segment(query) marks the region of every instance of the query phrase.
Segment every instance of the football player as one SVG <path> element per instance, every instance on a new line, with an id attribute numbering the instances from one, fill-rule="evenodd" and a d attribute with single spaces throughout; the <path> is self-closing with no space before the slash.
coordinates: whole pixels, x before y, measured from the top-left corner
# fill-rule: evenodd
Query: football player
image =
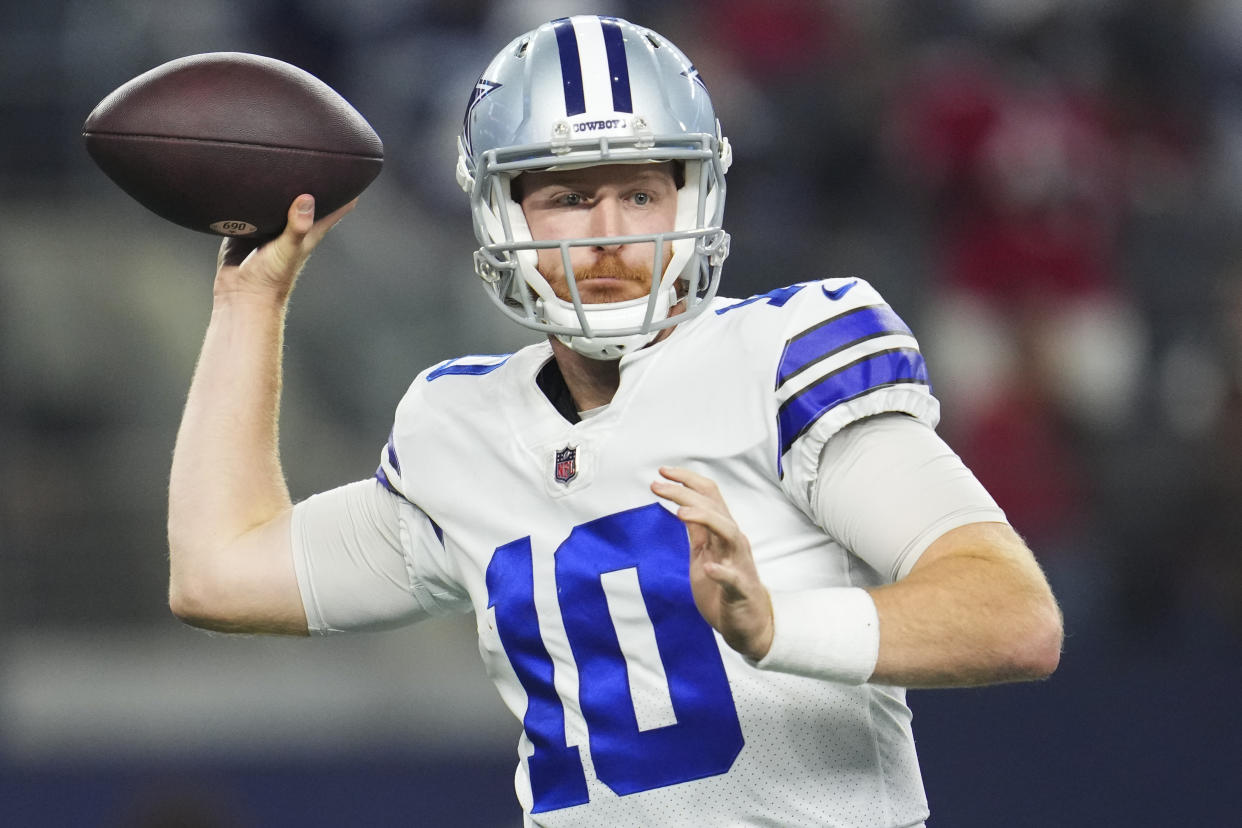
<path id="1" fill-rule="evenodd" d="M 397 626 L 442 613 L 474 612 L 486 670 L 522 724 L 516 794 L 531 825 L 922 825 L 928 814 L 904 689 L 1034 679 L 1049 675 L 1058 664 L 1062 633 L 1057 605 L 1034 558 L 988 494 L 934 431 L 939 411 L 915 337 L 874 288 L 857 278 L 804 281 L 741 301 L 716 296 L 730 238 L 721 225 L 730 152 L 695 66 L 661 35 L 617 18 L 582 16 L 553 21 L 515 39 L 484 70 L 467 104 L 457 175 L 470 198 L 479 246 L 474 267 L 500 311 L 547 339 L 506 356 L 465 356 L 433 366 L 417 376 L 398 408 L 376 475 L 291 505 L 275 445 L 285 304 L 302 263 L 347 208 L 315 222 L 310 196 L 295 201 L 283 236 L 251 252 L 232 239 L 223 245 L 211 319 L 176 445 L 170 491 L 171 606 L 187 622 L 212 629 L 316 635 Z"/>

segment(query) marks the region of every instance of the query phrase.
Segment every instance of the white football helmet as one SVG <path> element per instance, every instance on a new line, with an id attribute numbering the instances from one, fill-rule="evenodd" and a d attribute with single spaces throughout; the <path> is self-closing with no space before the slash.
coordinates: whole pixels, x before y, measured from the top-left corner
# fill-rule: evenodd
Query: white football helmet
<path id="1" fill-rule="evenodd" d="M 554 20 L 515 39 L 499 53 L 482 74 L 470 98 L 459 143 L 458 182 L 470 196 L 475 234 L 481 245 L 474 257 L 475 268 L 496 304 L 520 325 L 555 336 L 579 353 L 597 359 L 616 359 L 647 344 L 662 330 L 701 312 L 716 292 L 730 237 L 721 227 L 725 197 L 724 175 L 732 159 L 729 144 L 722 136 L 706 89 L 689 59 L 659 34 L 615 17 L 577 16 Z M 587 304 L 581 303 L 570 260 L 570 248 L 606 243 L 596 237 L 533 242 L 521 206 L 511 197 L 511 182 L 524 171 L 573 168 L 587 165 L 676 161 L 685 167 L 678 195 L 676 224 L 672 232 L 608 238 L 610 244 L 655 243 L 650 296 L 626 302 Z M 559 299 L 536 267 L 538 249 L 559 249 L 572 300 Z M 684 314 L 669 319 L 670 308 L 684 302 Z M 662 268 L 667 242 L 673 253 Z"/>

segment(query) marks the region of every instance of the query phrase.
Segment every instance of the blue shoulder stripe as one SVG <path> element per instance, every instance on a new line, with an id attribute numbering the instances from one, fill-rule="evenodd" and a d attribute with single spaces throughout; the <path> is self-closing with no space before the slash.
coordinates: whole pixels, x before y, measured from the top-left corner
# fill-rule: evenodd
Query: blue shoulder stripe
<path id="1" fill-rule="evenodd" d="M 462 362 L 466 357 L 450 360 L 429 372 L 426 379 L 430 382 L 446 375 L 484 375 L 500 367 L 506 363 L 511 355 L 490 355 L 494 357 L 505 357 L 495 362 L 478 363 L 474 362 Z"/>
<path id="2" fill-rule="evenodd" d="M 387 444 L 387 456 L 389 461 L 397 473 L 401 474 L 401 466 L 396 453 L 395 444 L 395 431 L 390 431 L 390 435 Z"/>
<path id="3" fill-rule="evenodd" d="M 787 380 L 821 360 L 863 341 L 890 334 L 913 334 L 909 328 L 891 308 L 886 305 L 860 307 L 823 321 L 791 338 L 786 344 L 777 370 L 776 387 L 780 388 Z"/>
<path id="4" fill-rule="evenodd" d="M 897 348 L 876 353 L 860 359 L 826 375 L 786 401 L 780 408 L 777 415 L 781 457 L 785 454 L 797 439 L 825 414 L 837 406 L 882 387 L 908 383 L 928 385 L 928 378 L 923 356 L 914 348 Z"/>
<path id="5" fill-rule="evenodd" d="M 375 472 L 374 477 L 391 493 L 401 497 L 405 497 L 402 493 L 396 489 L 390 481 L 382 465 Z"/>
<path id="6" fill-rule="evenodd" d="M 382 466 L 380 466 L 375 473 L 374 477 L 392 494 L 405 500 L 411 502 L 405 495 L 394 487 L 387 476 Z M 433 530 L 442 545 L 444 542 L 444 535 L 442 527 L 434 520 L 427 516 Z"/>

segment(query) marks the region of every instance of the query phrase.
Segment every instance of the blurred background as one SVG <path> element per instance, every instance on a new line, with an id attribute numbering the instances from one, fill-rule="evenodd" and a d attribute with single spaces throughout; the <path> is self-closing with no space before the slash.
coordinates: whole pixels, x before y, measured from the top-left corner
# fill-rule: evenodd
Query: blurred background
<path id="1" fill-rule="evenodd" d="M 129 78 L 177 56 L 220 49 L 256 52 L 299 64 L 340 90 L 386 141 L 386 170 L 308 266 L 289 318 L 282 443 L 294 497 L 372 474 L 397 401 L 417 370 L 452 355 L 508 352 L 530 340 L 493 310 L 471 274 L 468 205 L 454 183 L 455 137 L 470 87 L 491 56 L 520 31 L 569 12 L 615 13 L 663 32 L 696 61 L 735 149 L 726 225 L 735 237 L 722 292 L 740 297 L 803 279 L 858 275 L 875 283 L 920 336 L 943 407 L 942 433 L 984 480 L 1039 556 L 1065 609 L 1068 636 L 1061 671 L 1041 685 L 910 693 L 934 826 L 1201 826 L 1236 820 L 1242 732 L 1235 696 L 1242 681 L 1242 35 L 1240 0 L 713 0 L 601 2 L 238 0 L 0 2 L 0 650 L 0 824 L 22 826 L 520 825 L 512 784 L 517 727 L 481 670 L 471 618 L 432 622 L 412 630 L 316 642 L 211 636 L 179 626 L 166 609 L 165 492 L 175 430 L 209 309 L 216 240 L 161 221 L 130 200 L 89 162 L 80 126 L 97 101 Z"/>

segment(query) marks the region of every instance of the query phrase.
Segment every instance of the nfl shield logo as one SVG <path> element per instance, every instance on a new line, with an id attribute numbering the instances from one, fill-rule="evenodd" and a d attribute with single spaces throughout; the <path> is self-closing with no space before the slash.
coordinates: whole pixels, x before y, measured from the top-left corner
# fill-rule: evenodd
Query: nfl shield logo
<path id="1" fill-rule="evenodd" d="M 568 485 L 577 475 L 577 468 L 576 447 L 568 446 L 563 449 L 557 451 L 555 457 L 554 476 L 557 483 Z"/>

